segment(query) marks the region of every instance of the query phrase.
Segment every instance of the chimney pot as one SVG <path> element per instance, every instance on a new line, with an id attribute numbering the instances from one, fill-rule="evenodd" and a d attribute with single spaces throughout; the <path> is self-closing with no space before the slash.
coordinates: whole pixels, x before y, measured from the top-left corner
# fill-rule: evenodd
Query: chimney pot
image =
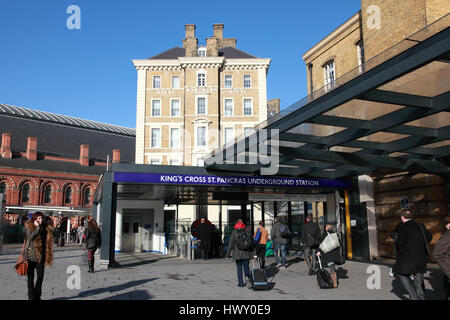
<path id="1" fill-rule="evenodd" d="M 213 25 L 214 37 L 216 37 L 218 39 L 223 39 L 223 34 L 224 24 L 220 23 L 216 23 L 214 24 Z"/>
<path id="2" fill-rule="evenodd" d="M 80 158 L 79 160 L 81 165 L 84 166 L 89 166 L 89 145 L 82 144 L 84 145 L 80 145 Z"/>
<path id="3" fill-rule="evenodd" d="M 120 159 L 121 153 L 120 149 L 114 149 L 113 152 L 113 161 L 111 162 L 116 163 L 120 163 Z"/>

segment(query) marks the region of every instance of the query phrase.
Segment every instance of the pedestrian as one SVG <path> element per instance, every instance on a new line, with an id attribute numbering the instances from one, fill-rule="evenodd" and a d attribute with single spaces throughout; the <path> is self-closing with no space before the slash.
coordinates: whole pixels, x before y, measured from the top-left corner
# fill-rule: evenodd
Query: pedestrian
<path id="1" fill-rule="evenodd" d="M 37 212 L 32 215 L 30 220 L 25 222 L 26 239 L 24 247 L 24 259 L 28 261 L 27 279 L 28 295 L 29 300 L 41 300 L 42 290 L 42 282 L 43 284 L 45 266 L 50 267 L 53 263 L 53 228 L 46 220 L 42 212 Z M 35 270 L 37 277 L 36 282 L 34 282 Z"/>
<path id="2" fill-rule="evenodd" d="M 282 267 L 280 268 L 286 269 L 287 243 L 287 238 L 282 237 L 281 232 L 282 227 L 286 228 L 286 227 L 281 221 L 278 217 L 274 219 L 274 224 L 271 231 L 271 236 L 273 244 L 273 252 L 277 265 L 277 267 Z M 281 258 L 281 262 L 278 255 L 280 250 Z"/>
<path id="3" fill-rule="evenodd" d="M 446 299 L 450 300 L 450 216 L 447 216 L 444 222 L 444 231 L 441 237 L 438 241 L 434 249 L 433 257 L 442 269 L 444 273 L 443 289 L 444 289 Z"/>
<path id="4" fill-rule="evenodd" d="M 85 232 L 86 237 L 85 241 L 86 245 L 86 248 L 88 252 L 88 264 L 89 268 L 88 272 L 93 274 L 94 270 L 94 264 L 95 260 L 94 255 L 96 250 L 101 247 L 102 242 L 102 238 L 100 229 L 97 223 L 93 218 L 88 221 L 88 225 Z"/>
<path id="5" fill-rule="evenodd" d="M 304 257 L 307 263 L 308 269 L 308 275 L 313 275 L 316 269 L 316 258 L 315 256 L 317 252 L 318 247 L 321 242 L 321 236 L 320 227 L 318 223 L 312 221 L 312 214 L 308 214 L 307 217 L 306 222 L 303 227 L 303 232 L 300 240 L 304 248 Z"/>
<path id="6" fill-rule="evenodd" d="M 84 227 L 80 224 L 78 227 L 77 231 L 79 244 L 80 248 L 82 246 L 84 233 L 85 231 L 84 232 Z"/>
<path id="7" fill-rule="evenodd" d="M 244 275 L 249 282 L 250 273 L 249 266 L 249 262 L 253 257 L 253 249 L 249 249 L 245 250 L 239 248 L 238 242 L 244 237 L 251 240 L 249 241 L 253 244 L 251 234 L 249 230 L 247 230 L 246 226 L 240 218 L 235 225 L 230 237 L 226 258 L 230 258 L 231 252 L 234 261 L 235 261 L 237 269 L 238 285 L 240 287 L 245 287 L 246 283 L 243 278 Z"/>
<path id="8" fill-rule="evenodd" d="M 338 288 L 338 277 L 336 271 L 336 264 L 341 263 L 341 258 L 340 247 L 335 248 L 335 249 L 325 253 L 318 247 L 316 255 L 320 257 L 322 266 L 329 268 L 329 272 L 333 283 L 333 288 Z M 326 237 L 330 234 L 335 233 L 331 224 L 326 224 L 325 231 L 322 236 L 319 245 L 321 244 Z M 314 261 L 315 257 L 314 255 L 313 259 Z"/>
<path id="9" fill-rule="evenodd" d="M 268 231 L 264 228 L 264 222 L 260 220 L 258 229 L 255 232 L 254 237 L 256 244 L 255 255 L 254 258 L 259 258 L 260 268 L 263 269 L 265 268 L 265 260 L 266 248 L 267 242 L 269 239 Z"/>
<path id="10" fill-rule="evenodd" d="M 424 274 L 426 271 L 426 263 L 428 259 L 427 248 L 428 244 L 432 239 L 432 235 L 423 224 L 415 222 L 410 211 L 404 210 L 401 214 L 401 219 L 402 223 L 398 228 L 398 234 L 397 257 L 396 262 L 393 267 L 394 272 L 408 293 L 411 300 L 425 300 L 424 283 Z M 413 278 L 414 284 L 411 283 L 411 275 Z"/>
<path id="11" fill-rule="evenodd" d="M 202 258 L 203 260 L 207 260 L 209 255 L 209 252 L 211 248 L 211 241 L 212 231 L 211 226 L 207 223 L 205 218 L 201 218 L 200 224 L 198 225 L 197 229 L 198 235 L 200 242 L 199 248 L 201 251 Z"/>

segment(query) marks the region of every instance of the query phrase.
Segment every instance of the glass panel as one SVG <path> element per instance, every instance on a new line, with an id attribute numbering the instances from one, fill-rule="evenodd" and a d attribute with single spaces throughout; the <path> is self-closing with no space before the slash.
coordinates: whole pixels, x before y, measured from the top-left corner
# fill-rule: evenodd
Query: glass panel
<path id="1" fill-rule="evenodd" d="M 201 115 L 205 115 L 206 113 L 206 98 L 198 98 L 197 101 L 197 114 Z"/>
<path id="2" fill-rule="evenodd" d="M 133 233 L 138 233 L 139 231 L 139 223 L 135 222 L 134 224 L 133 222 Z"/>
<path id="3" fill-rule="evenodd" d="M 30 188 L 28 184 L 25 184 L 22 189 L 22 202 L 25 203 L 29 202 L 29 194 Z"/>
<path id="4" fill-rule="evenodd" d="M 124 222 L 123 225 L 123 233 L 129 233 L 129 228 L 130 226 L 128 222 Z"/>

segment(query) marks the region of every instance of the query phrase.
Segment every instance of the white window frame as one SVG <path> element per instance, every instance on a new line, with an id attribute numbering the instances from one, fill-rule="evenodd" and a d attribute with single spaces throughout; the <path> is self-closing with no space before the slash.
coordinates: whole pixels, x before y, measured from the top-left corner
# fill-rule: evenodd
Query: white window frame
<path id="1" fill-rule="evenodd" d="M 224 127 L 224 131 L 223 129 L 224 135 L 224 140 L 223 140 L 225 145 L 231 144 L 234 140 L 236 138 L 235 133 L 235 128 L 232 126 L 231 126 Z M 227 139 L 227 130 L 231 130 L 232 137 L 228 140 Z"/>
<path id="2" fill-rule="evenodd" d="M 206 116 L 208 113 L 208 97 L 203 95 L 196 95 L 195 98 L 195 114 L 197 115 L 201 115 Z M 204 98 L 205 100 L 205 113 L 203 114 L 198 113 L 198 104 L 199 98 Z"/>
<path id="3" fill-rule="evenodd" d="M 170 99 L 170 111 L 171 117 L 180 117 L 181 113 L 181 103 L 180 99 L 176 98 L 172 99 Z M 174 101 L 178 101 L 178 115 L 174 115 L 173 112 L 173 103 Z"/>
<path id="4" fill-rule="evenodd" d="M 336 78 L 335 67 L 335 63 L 333 58 L 323 65 L 324 75 L 324 85 L 329 89 L 334 85 Z"/>
<path id="5" fill-rule="evenodd" d="M 170 158 L 169 161 L 169 165 L 177 165 L 177 166 L 181 165 L 181 162 L 179 158 Z M 172 163 L 172 162 L 176 162 L 177 163 Z"/>
<path id="6" fill-rule="evenodd" d="M 253 116 L 254 114 L 253 102 L 253 98 L 248 97 L 244 97 L 242 100 L 242 115 L 245 116 Z M 246 100 L 250 100 L 251 102 L 251 114 L 245 114 L 245 102 Z"/>
<path id="7" fill-rule="evenodd" d="M 250 74 L 244 74 L 243 77 L 243 87 L 246 88 L 251 88 L 252 86 L 252 75 Z M 245 79 L 247 75 L 250 78 L 249 82 L 250 82 L 249 86 L 246 86 L 246 81 Z"/>
<path id="8" fill-rule="evenodd" d="M 206 124 L 204 125 L 196 125 L 195 128 L 195 146 L 198 147 L 207 147 L 208 145 L 208 134 L 207 130 L 208 128 Z M 205 144 L 203 145 L 201 145 L 197 142 L 199 142 L 199 130 L 200 128 L 204 128 L 205 130 L 205 135 L 204 133 L 205 140 Z"/>
<path id="9" fill-rule="evenodd" d="M 154 159 L 150 158 L 149 160 L 149 164 L 152 165 L 161 165 L 161 159 Z"/>
<path id="10" fill-rule="evenodd" d="M 181 77 L 178 75 L 173 75 L 171 81 L 172 89 L 179 89 L 181 85 L 180 80 L 181 82 Z M 174 84 L 174 79 L 177 78 L 178 78 L 178 84 L 176 87 Z"/>
<path id="11" fill-rule="evenodd" d="M 162 109 L 161 105 L 162 103 L 161 99 L 152 99 L 151 102 L 151 116 L 154 117 L 161 117 L 161 113 Z M 154 102 L 159 102 L 159 115 L 154 115 Z"/>
<path id="12" fill-rule="evenodd" d="M 199 57 L 206 57 L 207 51 L 206 47 L 201 46 L 198 48 L 197 55 Z"/>
<path id="13" fill-rule="evenodd" d="M 153 75 L 152 80 L 152 85 L 154 89 L 160 89 L 161 87 L 161 76 L 159 75 Z M 159 80 L 159 86 L 156 86 L 156 82 L 154 81 L 158 78 Z"/>
<path id="14" fill-rule="evenodd" d="M 150 148 L 154 149 L 158 149 L 161 148 L 161 128 L 159 127 L 151 127 L 150 130 Z M 153 130 L 159 130 L 159 137 L 158 141 L 155 142 L 158 144 L 154 145 L 153 142 Z"/>
<path id="15" fill-rule="evenodd" d="M 197 72 L 197 78 L 196 76 L 197 83 L 197 87 L 206 87 L 206 79 L 207 75 L 206 72 L 202 71 L 198 71 L 200 72 Z M 201 80 L 200 77 L 202 74 L 204 77 L 205 78 Z"/>
<path id="16" fill-rule="evenodd" d="M 170 148 L 177 149 L 179 149 L 181 144 L 181 136 L 180 131 L 181 131 L 179 127 L 170 127 L 170 142 Z M 177 145 L 174 145 L 173 142 L 174 141 L 173 138 L 174 136 L 172 130 L 174 130 L 174 129 L 178 131 L 177 136 Z"/>
<path id="17" fill-rule="evenodd" d="M 203 167 L 204 165 L 204 161 L 203 157 L 199 156 L 197 157 L 196 158 L 196 166 L 199 167 Z M 201 164 L 198 163 L 201 162 Z"/>
<path id="18" fill-rule="evenodd" d="M 229 74 L 225 74 L 227 75 L 224 75 L 224 88 L 232 88 L 233 86 L 233 75 Z M 231 83 L 228 87 L 227 82 L 227 77 L 230 77 L 231 78 L 230 82 L 231 80 Z"/>
<path id="19" fill-rule="evenodd" d="M 234 116 L 234 98 L 224 98 L 224 116 Z M 227 100 L 231 100 L 231 114 L 227 114 Z"/>

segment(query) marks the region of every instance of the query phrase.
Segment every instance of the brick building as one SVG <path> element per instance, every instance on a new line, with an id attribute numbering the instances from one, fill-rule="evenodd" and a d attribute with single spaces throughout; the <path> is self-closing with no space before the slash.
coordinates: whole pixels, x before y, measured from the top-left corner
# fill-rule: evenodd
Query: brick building
<path id="1" fill-rule="evenodd" d="M 415 39 L 413 34 L 427 27 L 427 35 L 431 36 L 448 27 L 449 15 L 448 1 L 430 0 L 387 1 L 382 0 L 361 0 L 362 9 L 301 56 L 306 64 L 307 74 L 308 94 L 315 98 L 369 70 L 416 44 L 420 39 Z M 393 240 L 389 235 L 399 222 L 400 200 L 401 196 L 407 196 L 411 202 L 411 210 L 418 221 L 424 223 L 433 234 L 432 248 L 441 236 L 443 218 L 448 214 L 447 203 L 446 181 L 442 176 L 404 172 L 390 175 L 384 174 L 359 176 L 360 190 L 369 190 L 364 196 L 361 192 L 361 202 L 366 202 L 369 221 L 371 256 L 393 256 Z M 447 90 L 443 85 L 449 82 L 448 60 L 431 64 L 424 69 L 421 77 L 410 76 L 402 78 L 395 86 L 383 86 L 384 90 L 395 91 L 405 85 L 410 86 L 410 91 L 402 93 L 433 97 Z M 377 103 L 377 108 L 369 108 L 370 102 L 354 99 L 325 115 L 357 119 L 372 120 L 387 112 L 392 112 L 400 108 L 392 104 Z M 450 125 L 450 119 L 437 114 L 423 119 L 407 123 L 412 126 L 439 129 Z M 360 140 L 369 143 L 383 143 L 409 137 L 405 134 L 380 132 Z M 320 128 L 316 128 L 314 134 L 329 135 L 339 132 L 340 128 Z M 432 147 L 448 147 L 448 140 L 428 145 Z M 429 76 L 433 81 L 423 81 Z M 344 151 L 341 146 L 334 151 Z"/>
<path id="2" fill-rule="evenodd" d="M 92 215 L 92 199 L 96 190 L 100 176 L 106 170 L 108 158 L 110 163 L 123 162 L 134 163 L 135 130 L 127 128 L 14 106 L 0 104 L 0 132 L 2 136 L 0 151 L 0 191 L 4 196 L 4 204 L 5 208 L 2 221 L 13 225 L 21 222 L 21 217 L 26 216 L 31 212 L 43 211 L 46 215 L 72 217 L 72 223 L 77 222 L 81 216 Z"/>

